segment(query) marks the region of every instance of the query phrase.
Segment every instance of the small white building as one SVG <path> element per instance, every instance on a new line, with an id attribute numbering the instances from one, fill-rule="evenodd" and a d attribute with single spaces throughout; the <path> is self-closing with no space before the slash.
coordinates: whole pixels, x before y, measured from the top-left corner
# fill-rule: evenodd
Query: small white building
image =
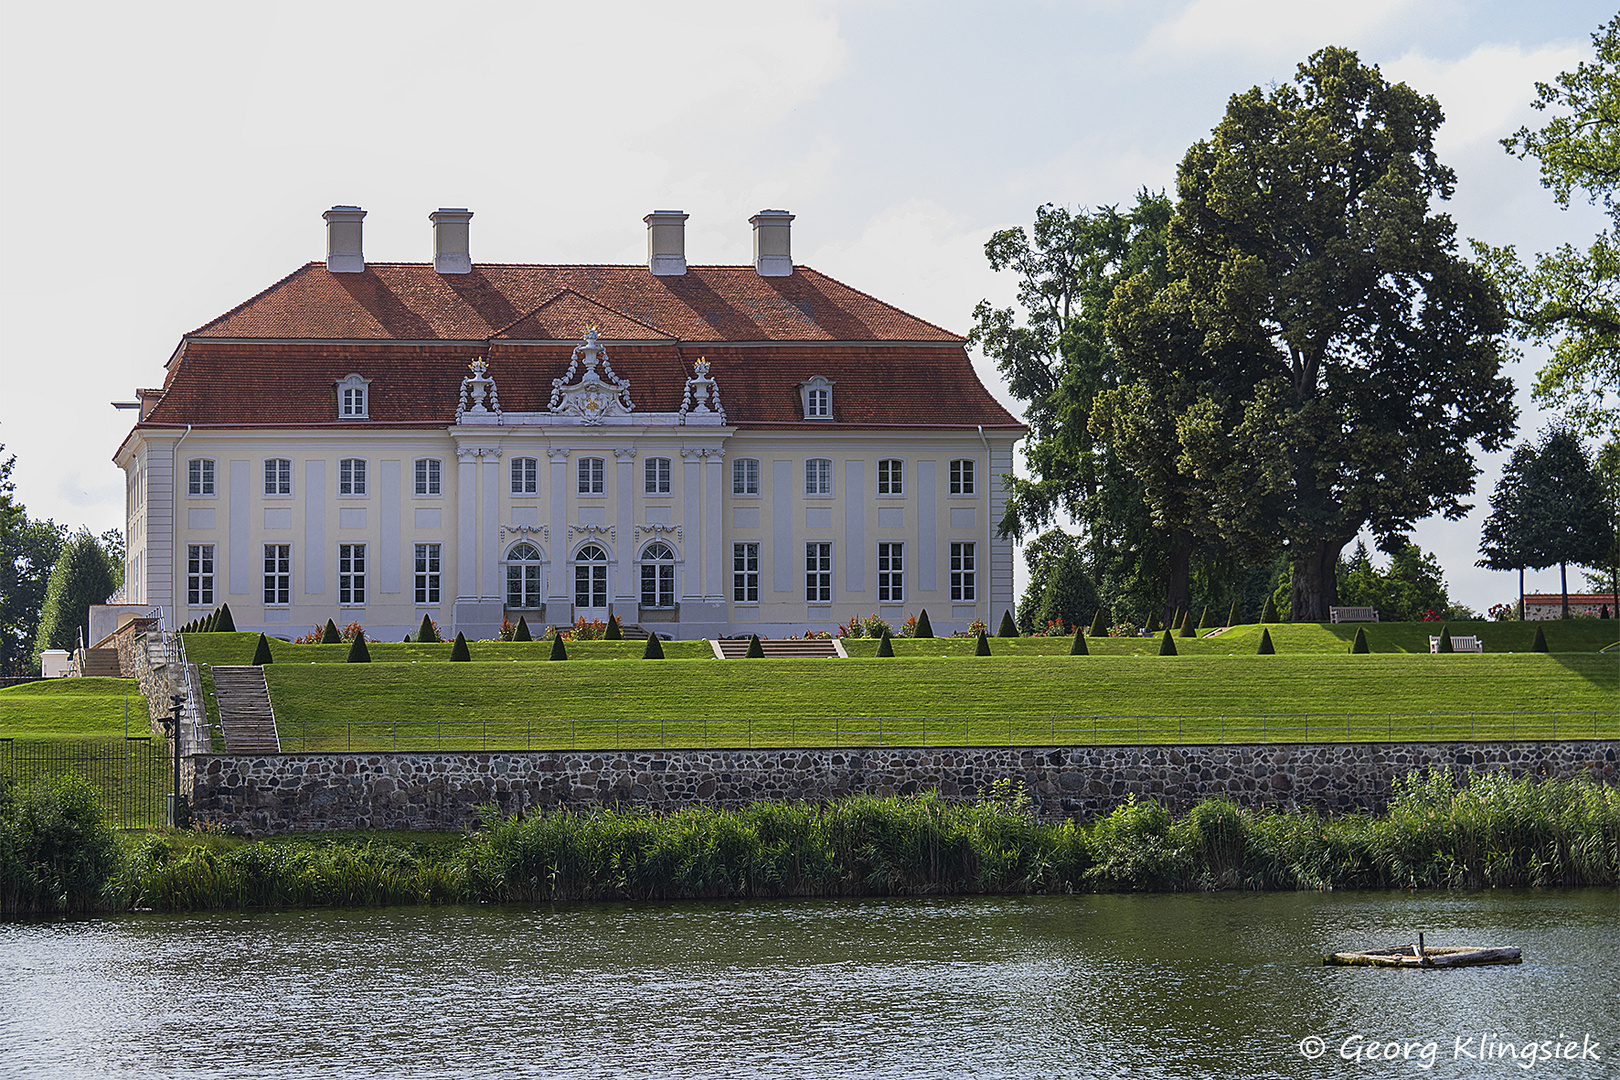
<path id="1" fill-rule="evenodd" d="M 996 536 L 1014 444 L 1027 431 L 976 378 L 962 339 L 791 260 L 790 213 L 766 210 L 753 217 L 754 265 L 693 266 L 686 263 L 683 212 L 649 213 L 647 265 L 485 265 L 471 261 L 468 210 L 431 213 L 433 263 L 367 263 L 362 248 L 363 209 L 337 206 L 326 212 L 328 259 L 306 265 L 179 341 L 160 388 L 139 391 L 139 420 L 114 457 L 127 476 L 127 603 L 160 607 L 178 625 L 229 602 L 237 628 L 295 637 L 326 621 L 360 622 L 375 639 L 399 639 L 430 615 L 444 631 L 485 639 L 524 615 L 533 628 L 608 616 L 682 639 L 754 632 L 771 638 L 824 629 L 874 611 L 896 623 L 924 607 L 941 634 L 1013 607 L 1012 541 Z"/>

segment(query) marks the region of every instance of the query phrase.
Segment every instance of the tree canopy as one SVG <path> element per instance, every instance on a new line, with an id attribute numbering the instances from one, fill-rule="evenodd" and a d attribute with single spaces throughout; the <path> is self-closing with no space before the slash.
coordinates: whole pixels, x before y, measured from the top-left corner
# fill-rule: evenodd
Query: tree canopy
<path id="1" fill-rule="evenodd" d="M 1527 126 L 1502 141 L 1509 153 L 1538 160 L 1542 185 L 1550 190 L 1556 203 L 1567 209 L 1578 191 L 1608 214 L 1611 224 L 1584 251 L 1571 243 L 1537 256 L 1532 267 L 1523 265 L 1512 247 L 1492 248 L 1476 241 L 1474 246 L 1508 300 L 1513 321 L 1527 339 L 1552 347 L 1551 357 L 1538 374 L 1534 397 L 1564 414 L 1589 435 L 1620 438 L 1620 225 L 1620 15 L 1594 33 L 1595 60 L 1559 75 L 1554 84 L 1537 83 L 1533 108 L 1551 114 L 1547 124 L 1534 130 Z"/>
<path id="2" fill-rule="evenodd" d="M 77 631 L 87 627 L 89 606 L 104 602 L 117 586 L 109 558 L 98 539 L 87 531 L 82 530 L 66 541 L 51 571 L 39 622 L 32 659 L 37 671 L 40 653 L 47 649 L 73 649 L 77 643 Z"/>
<path id="3" fill-rule="evenodd" d="M 1347 49 L 1327 48 L 1310 56 L 1290 84 L 1234 95 L 1212 136 L 1189 149 L 1178 174 L 1178 200 L 1169 228 L 1169 275 L 1162 289 L 1140 279 L 1118 287 L 1107 317 L 1112 337 L 1144 370 L 1116 395 L 1117 422 L 1159 432 L 1184 484 L 1180 514 L 1188 525 L 1202 519 L 1239 551 L 1281 543 L 1292 564 L 1291 609 L 1296 620 L 1324 620 L 1336 600 L 1338 554 L 1363 526 L 1390 543 L 1430 513 L 1461 517 L 1477 471 L 1470 446 L 1497 449 L 1513 431 L 1512 385 L 1500 374 L 1505 319 L 1498 294 L 1478 268 L 1457 255 L 1453 222 L 1431 206 L 1451 195 L 1455 175 L 1435 157 L 1432 140 L 1443 116 L 1437 101 L 1384 78 Z"/>

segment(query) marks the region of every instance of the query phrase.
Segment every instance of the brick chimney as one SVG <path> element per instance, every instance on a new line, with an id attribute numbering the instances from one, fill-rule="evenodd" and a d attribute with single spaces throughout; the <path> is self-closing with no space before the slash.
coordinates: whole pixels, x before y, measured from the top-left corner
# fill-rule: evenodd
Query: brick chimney
<path id="1" fill-rule="evenodd" d="M 365 269 L 362 242 L 362 224 L 367 212 L 356 206 L 336 205 L 321 215 L 327 223 L 327 251 L 326 268 L 333 273 L 362 273 Z"/>
<path id="2" fill-rule="evenodd" d="M 472 267 L 469 243 L 469 222 L 474 213 L 464 208 L 441 208 L 429 214 L 434 234 L 434 268 L 438 274 L 470 274 Z"/>
<path id="3" fill-rule="evenodd" d="M 762 210 L 748 220 L 753 227 L 754 266 L 758 275 L 766 277 L 791 276 L 793 267 L 791 258 L 790 229 L 794 215 L 785 210 Z"/>
<path id="4" fill-rule="evenodd" d="M 687 266 L 684 251 L 684 223 L 690 215 L 678 210 L 660 210 L 648 214 L 644 219 L 648 227 L 648 263 L 651 274 L 658 276 L 680 276 L 686 274 Z"/>

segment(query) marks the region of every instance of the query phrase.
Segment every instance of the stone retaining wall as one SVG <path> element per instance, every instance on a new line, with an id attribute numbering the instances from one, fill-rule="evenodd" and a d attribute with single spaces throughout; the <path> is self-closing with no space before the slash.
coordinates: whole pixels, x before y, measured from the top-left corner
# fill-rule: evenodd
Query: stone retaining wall
<path id="1" fill-rule="evenodd" d="M 1308 807 L 1323 811 L 1384 810 L 1395 778 L 1415 769 L 1444 768 L 1462 776 L 1491 771 L 1564 777 L 1588 775 L 1610 784 L 1620 783 L 1620 741 L 1555 741 L 985 748 L 361 753 L 195 756 L 187 770 L 194 816 L 250 833 L 336 829 L 459 829 L 476 818 L 477 807 L 493 804 L 508 812 L 624 804 L 667 810 L 694 804 L 736 807 L 758 800 L 828 799 L 859 793 L 885 797 L 935 789 L 948 799 L 973 799 L 999 778 L 1012 778 L 1027 786 L 1043 819 L 1103 815 L 1131 795 L 1162 800 L 1179 812 L 1207 796 L 1225 795 L 1246 806 Z"/>

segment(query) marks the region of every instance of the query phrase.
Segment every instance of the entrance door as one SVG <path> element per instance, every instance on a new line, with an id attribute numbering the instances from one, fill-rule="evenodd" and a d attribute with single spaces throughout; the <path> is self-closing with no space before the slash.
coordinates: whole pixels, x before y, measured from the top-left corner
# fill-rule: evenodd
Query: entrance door
<path id="1" fill-rule="evenodd" d="M 574 615 L 576 620 L 581 617 L 587 620 L 598 619 L 606 623 L 609 615 L 609 572 L 607 552 L 597 544 L 587 544 L 579 550 L 575 557 L 574 576 Z"/>

